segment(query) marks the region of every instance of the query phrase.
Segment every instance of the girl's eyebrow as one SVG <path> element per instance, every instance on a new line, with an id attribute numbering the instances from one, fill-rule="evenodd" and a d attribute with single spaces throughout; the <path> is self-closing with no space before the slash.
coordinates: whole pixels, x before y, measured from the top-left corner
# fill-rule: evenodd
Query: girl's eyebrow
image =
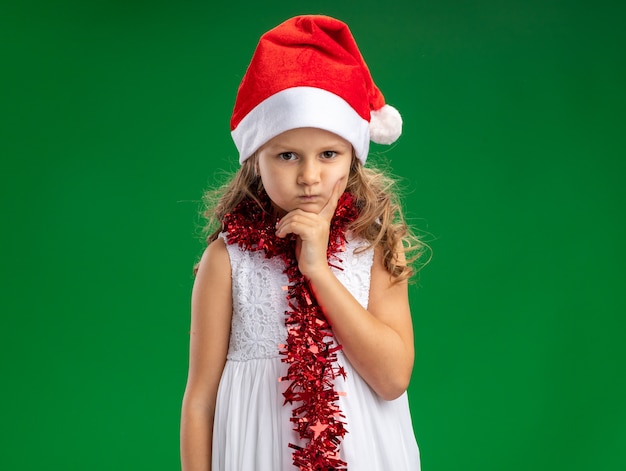
<path id="1" fill-rule="evenodd" d="M 352 146 L 348 143 L 343 142 L 339 141 L 333 141 L 324 145 L 324 147 L 329 148 L 348 148 Z"/>

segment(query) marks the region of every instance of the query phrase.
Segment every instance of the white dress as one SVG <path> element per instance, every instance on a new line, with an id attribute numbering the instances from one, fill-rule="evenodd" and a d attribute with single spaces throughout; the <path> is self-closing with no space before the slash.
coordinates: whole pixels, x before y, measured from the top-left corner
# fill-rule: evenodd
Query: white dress
<path id="1" fill-rule="evenodd" d="M 229 349 L 226 363 L 219 386 L 214 422 L 212 456 L 212 471 L 296 471 L 288 443 L 303 444 L 292 429 L 290 405 L 283 406 L 283 392 L 289 383 L 277 381 L 286 374 L 287 364 L 281 361 L 278 347 L 286 341 L 287 333 L 284 322 L 284 313 L 288 308 L 284 288 L 288 283 L 287 277 L 283 272 L 284 264 L 278 256 L 267 260 L 263 253 L 243 250 L 235 244 L 227 245 L 232 271 L 233 314 Z M 347 462 L 348 471 L 420 471 L 419 453 L 412 427 L 408 401 L 406 393 L 392 402 L 381 399 L 360 376 L 340 350 L 337 361 L 345 368 L 347 378 L 336 378 L 335 390 L 347 392 L 345 396 L 340 396 L 338 403 L 345 417 L 347 432 L 340 445 L 340 457 Z M 360 242 L 349 240 L 345 252 L 340 254 L 343 270 L 332 269 L 336 276 L 363 306 L 367 308 L 373 250 L 353 254 Z"/>

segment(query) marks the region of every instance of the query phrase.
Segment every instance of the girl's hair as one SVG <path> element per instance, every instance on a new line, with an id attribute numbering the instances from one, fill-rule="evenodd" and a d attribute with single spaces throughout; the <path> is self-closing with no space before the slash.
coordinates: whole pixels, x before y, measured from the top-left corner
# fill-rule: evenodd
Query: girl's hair
<path id="1" fill-rule="evenodd" d="M 396 281 L 408 280 L 427 262 L 420 263 L 426 254 L 428 246 L 415 235 L 405 221 L 399 200 L 395 190 L 396 181 L 385 173 L 370 166 L 366 169 L 357 158 L 353 157 L 346 190 L 352 194 L 360 211 L 359 217 L 348 228 L 357 236 L 364 238 L 370 244 L 362 250 L 377 246 L 381 246 L 384 265 Z M 208 244 L 217 239 L 222 229 L 221 223 L 225 215 L 230 212 L 246 197 L 252 198 L 260 205 L 259 195 L 263 189 L 261 180 L 256 171 L 257 154 L 244 161 L 239 169 L 228 182 L 216 189 L 209 190 L 202 196 L 205 208 L 203 214 L 207 222 L 203 229 Z"/>

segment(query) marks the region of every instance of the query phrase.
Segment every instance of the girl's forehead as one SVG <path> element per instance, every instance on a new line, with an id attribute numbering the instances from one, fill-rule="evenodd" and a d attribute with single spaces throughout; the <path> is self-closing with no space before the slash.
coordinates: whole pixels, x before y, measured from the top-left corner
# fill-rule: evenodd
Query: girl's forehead
<path id="1" fill-rule="evenodd" d="M 262 146 L 261 149 L 272 147 L 288 146 L 340 146 L 349 148 L 352 147 L 351 143 L 337 134 L 318 128 L 296 128 L 284 132 L 274 137 Z"/>

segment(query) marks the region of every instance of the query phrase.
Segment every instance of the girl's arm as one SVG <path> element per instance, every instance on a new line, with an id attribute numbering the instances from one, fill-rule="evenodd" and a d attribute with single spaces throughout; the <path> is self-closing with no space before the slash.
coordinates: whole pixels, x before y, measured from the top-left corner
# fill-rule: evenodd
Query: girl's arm
<path id="1" fill-rule="evenodd" d="M 352 364 L 363 378 L 383 399 L 390 400 L 397 398 L 408 388 L 414 361 L 413 330 L 408 298 L 407 281 L 395 283 L 383 264 L 381 248 L 377 248 L 374 253 L 374 258 L 371 274 L 369 301 L 367 311 L 361 305 L 335 276 L 329 268 L 326 272 L 317 273 L 309 280 L 317 300 L 330 323 L 339 343 L 343 345 L 344 352 Z"/>
<path id="2" fill-rule="evenodd" d="M 408 298 L 407 281 L 396 282 L 385 268 L 380 247 L 375 249 L 372 269 L 368 310 L 364 309 L 360 304 L 335 276 L 328 265 L 326 257 L 330 223 L 341 191 L 339 183 L 328 202 L 319 214 L 296 210 L 292 211 L 281 219 L 277 227 L 277 235 L 283 237 L 292 232 L 299 236 L 296 254 L 300 270 L 309 280 L 315 295 L 347 357 L 366 382 L 383 398 L 389 400 L 397 398 L 407 389 L 410 380 L 414 359 L 413 330 Z"/>
<path id="3" fill-rule="evenodd" d="M 225 243 L 222 239 L 217 239 L 207 247 L 200 261 L 193 288 L 191 306 L 190 350 L 188 378 L 182 405 L 180 441 L 182 471 L 209 471 L 211 467 L 211 453 L 213 422 L 218 386 L 225 363 L 229 340 L 232 306 L 230 263 Z"/>

